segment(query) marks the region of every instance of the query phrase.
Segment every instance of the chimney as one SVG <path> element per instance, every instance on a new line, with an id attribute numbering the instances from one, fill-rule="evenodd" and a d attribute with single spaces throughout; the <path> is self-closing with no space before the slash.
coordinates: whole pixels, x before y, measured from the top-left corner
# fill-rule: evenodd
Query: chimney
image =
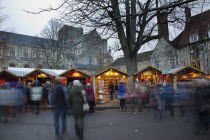
<path id="1" fill-rule="evenodd" d="M 169 34 L 168 25 L 168 21 L 167 17 L 168 19 L 168 14 L 165 12 L 160 13 L 157 17 L 158 19 L 158 34 L 162 36 L 160 37 L 162 37 L 168 41 L 169 39 Z"/>
<path id="2" fill-rule="evenodd" d="M 185 13 L 186 23 L 188 23 L 190 21 L 191 17 L 191 9 L 189 7 L 185 7 Z"/>

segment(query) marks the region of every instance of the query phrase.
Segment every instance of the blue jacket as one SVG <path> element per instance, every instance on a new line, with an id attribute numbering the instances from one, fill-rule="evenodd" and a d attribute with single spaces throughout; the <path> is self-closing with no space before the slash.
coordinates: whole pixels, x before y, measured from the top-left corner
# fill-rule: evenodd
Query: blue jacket
<path id="1" fill-rule="evenodd" d="M 118 91 L 119 91 L 118 95 L 118 99 L 125 99 L 125 97 L 126 89 L 124 85 L 120 84 L 118 87 Z"/>

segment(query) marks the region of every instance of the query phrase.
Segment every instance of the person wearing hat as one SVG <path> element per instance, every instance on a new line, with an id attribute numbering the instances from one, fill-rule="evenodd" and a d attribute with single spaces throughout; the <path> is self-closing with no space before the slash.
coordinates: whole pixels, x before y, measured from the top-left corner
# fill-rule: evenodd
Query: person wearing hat
<path id="1" fill-rule="evenodd" d="M 90 107 L 89 112 L 89 113 L 93 113 L 94 111 L 95 100 L 94 95 L 94 90 L 89 82 L 88 84 L 87 82 L 87 86 L 86 84 L 87 87 L 86 91 L 88 99 L 88 103 Z"/>
<path id="2" fill-rule="evenodd" d="M 83 88 L 79 80 L 74 80 L 73 83 L 73 87 L 71 91 L 71 93 L 68 100 L 69 104 L 69 108 L 71 109 L 71 112 L 74 118 L 75 122 L 75 128 L 76 136 L 78 136 L 80 140 L 84 139 L 83 138 L 84 121 L 84 117 L 83 104 L 85 103 L 86 99 L 84 99 L 83 92 L 82 94 Z"/>

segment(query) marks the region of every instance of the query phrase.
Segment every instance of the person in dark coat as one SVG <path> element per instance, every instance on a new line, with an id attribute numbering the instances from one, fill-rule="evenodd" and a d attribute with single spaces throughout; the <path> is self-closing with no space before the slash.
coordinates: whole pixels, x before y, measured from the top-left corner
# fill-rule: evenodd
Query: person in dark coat
<path id="1" fill-rule="evenodd" d="M 22 82 L 18 82 L 16 88 L 15 87 L 15 92 L 17 92 L 17 111 L 21 113 L 22 113 L 23 105 L 24 105 L 24 101 L 25 89 Z"/>
<path id="2" fill-rule="evenodd" d="M 115 87 L 112 81 L 111 80 L 111 84 L 110 82 L 108 89 L 109 87 L 110 96 L 110 100 L 113 100 L 113 94 L 115 91 Z"/>
<path id="3" fill-rule="evenodd" d="M 68 97 L 67 90 L 63 83 L 66 81 L 62 79 L 64 78 L 58 77 L 56 77 L 55 80 L 56 84 L 54 88 L 53 87 L 53 91 L 51 99 L 51 106 L 53 110 L 53 116 L 54 122 L 55 134 L 56 136 L 60 136 L 64 134 L 66 131 L 67 126 L 66 123 L 66 113 L 68 102 Z M 61 119 L 61 129 L 59 129 L 59 119 Z"/>
<path id="4" fill-rule="evenodd" d="M 172 85 L 173 84 L 167 83 L 165 88 L 164 89 L 162 94 L 163 94 L 165 101 L 165 106 L 167 110 L 169 110 L 170 113 L 169 116 L 174 116 L 174 108 L 173 104 L 174 96 L 174 91 Z"/>
<path id="5" fill-rule="evenodd" d="M 93 113 L 94 111 L 95 99 L 94 94 L 94 90 L 89 82 L 88 84 L 87 82 L 87 87 L 86 91 L 88 99 L 88 103 L 90 107 L 89 112 L 89 113 Z"/>
<path id="6" fill-rule="evenodd" d="M 73 82 L 73 86 L 74 86 L 71 91 L 71 93 L 69 97 L 69 108 L 70 108 L 75 121 L 75 130 L 76 134 L 79 138 L 81 140 L 83 139 L 84 123 L 84 114 L 83 107 L 84 101 L 84 97 L 82 93 L 83 88 L 82 90 L 81 85 L 81 84 L 79 80 L 74 80 Z"/>
<path id="7" fill-rule="evenodd" d="M 26 99 L 25 108 L 25 112 L 27 112 L 28 108 L 29 105 L 31 110 L 32 110 L 32 102 L 30 96 L 30 91 L 32 83 L 30 81 L 27 85 L 26 90 L 26 95 L 25 93 Z"/>
<path id="8" fill-rule="evenodd" d="M 197 135 L 201 133 L 204 135 L 208 135 L 209 134 L 209 130 L 210 114 L 209 110 L 210 102 L 210 89 L 209 80 L 203 79 L 199 79 L 197 85 L 197 89 L 195 90 L 194 97 L 194 105 L 193 103 L 194 114 L 196 118 L 195 127 L 195 134 Z"/>

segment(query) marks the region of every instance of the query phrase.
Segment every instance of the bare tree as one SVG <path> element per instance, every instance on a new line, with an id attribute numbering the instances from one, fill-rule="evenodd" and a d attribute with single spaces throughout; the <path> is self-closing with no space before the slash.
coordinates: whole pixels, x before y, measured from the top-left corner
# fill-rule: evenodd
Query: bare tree
<path id="1" fill-rule="evenodd" d="M 35 38 L 35 41 L 38 47 L 36 49 L 37 57 L 36 55 L 37 61 L 40 60 L 40 63 L 44 63 L 42 64 L 46 66 L 44 67 L 55 69 L 64 69 L 69 68 L 66 66 L 62 64 L 65 64 L 66 59 L 70 60 L 73 59 L 73 55 L 69 52 L 69 48 L 60 42 L 59 37 L 59 30 L 62 28 L 63 24 L 62 24 L 57 20 L 59 19 L 53 19 L 48 22 L 48 25 L 46 25 L 40 34 L 42 38 Z"/>
<path id="2" fill-rule="evenodd" d="M 121 48 L 123 52 L 126 59 L 126 63 L 127 71 L 130 75 L 137 71 L 137 65 L 136 58 L 138 51 L 145 44 L 151 41 L 159 38 L 164 35 L 157 32 L 159 24 L 159 30 L 162 24 L 166 24 L 167 21 L 173 23 L 178 22 L 183 19 L 183 16 L 175 17 L 180 9 L 187 4 L 195 5 L 202 0 L 90 0 L 61 0 L 61 5 L 55 8 L 51 7 L 47 9 L 42 9 L 38 12 L 33 13 L 40 13 L 46 11 L 57 10 L 61 10 L 63 14 L 62 15 L 61 19 L 65 21 L 74 25 L 81 25 L 94 28 L 99 28 L 103 30 L 103 35 L 117 35 L 120 42 Z"/>

